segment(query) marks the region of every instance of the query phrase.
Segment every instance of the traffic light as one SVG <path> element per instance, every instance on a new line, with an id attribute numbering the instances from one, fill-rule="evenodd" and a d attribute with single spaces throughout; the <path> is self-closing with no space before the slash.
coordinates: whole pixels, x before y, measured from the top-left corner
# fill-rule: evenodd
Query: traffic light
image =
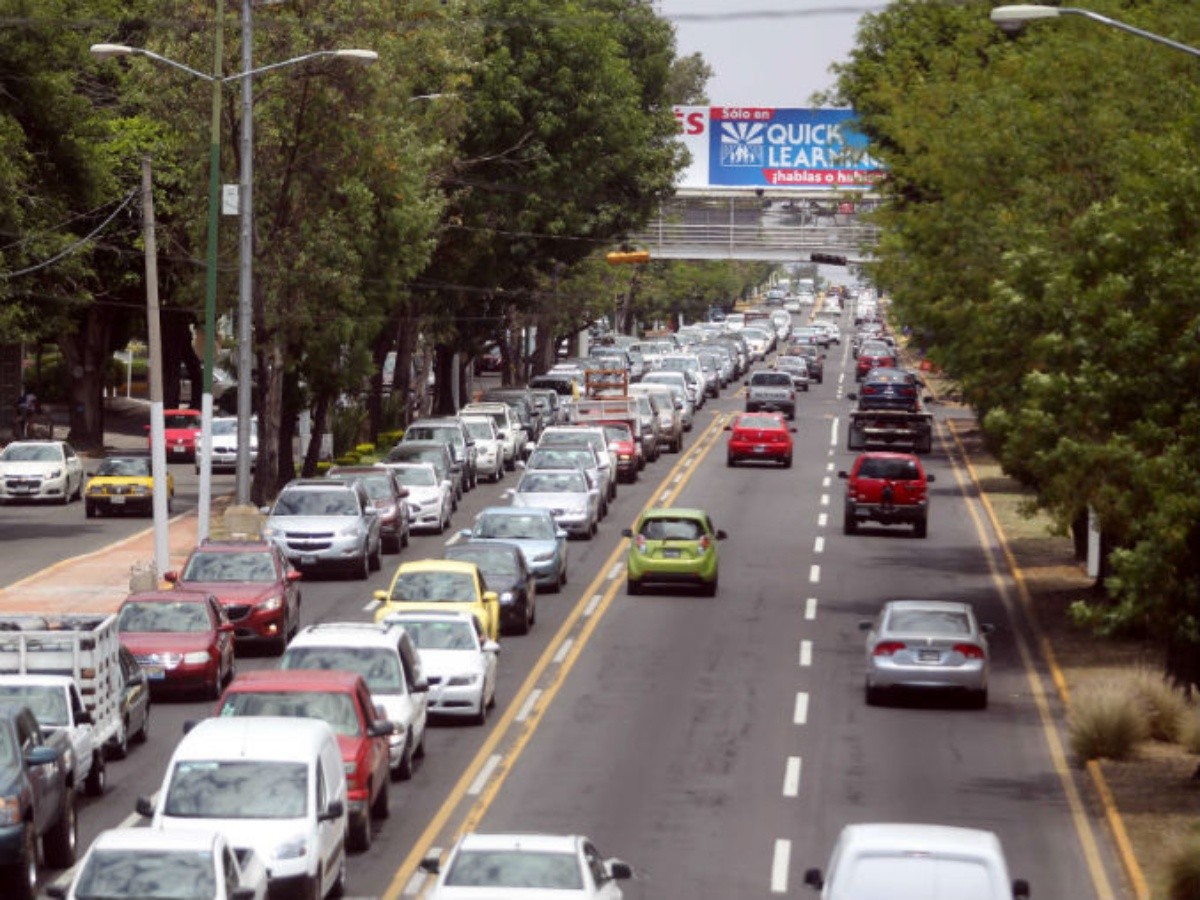
<path id="1" fill-rule="evenodd" d="M 823 253 L 810 253 L 810 261 L 814 263 L 841 266 L 847 266 L 847 257 L 842 255 L 829 254 Z"/>
<path id="2" fill-rule="evenodd" d="M 607 262 L 612 265 L 648 263 L 650 259 L 650 252 L 647 250 L 636 250 L 632 251 L 616 251 L 607 253 L 606 258 Z"/>

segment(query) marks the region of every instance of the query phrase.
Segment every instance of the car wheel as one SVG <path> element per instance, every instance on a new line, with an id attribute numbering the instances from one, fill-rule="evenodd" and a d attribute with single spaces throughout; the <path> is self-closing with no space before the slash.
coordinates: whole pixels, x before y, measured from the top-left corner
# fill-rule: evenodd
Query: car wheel
<path id="1" fill-rule="evenodd" d="M 102 752 L 98 751 L 93 754 L 92 767 L 85 782 L 85 789 L 88 795 L 94 797 L 99 797 L 104 794 L 107 782 L 105 761 Z"/>
<path id="2" fill-rule="evenodd" d="M 588 534 L 588 539 L 594 538 L 598 532 L 598 525 L 596 521 L 592 520 L 589 527 Z"/>
<path id="3" fill-rule="evenodd" d="M 206 684 L 203 691 L 204 700 L 216 700 L 220 698 L 223 682 L 223 677 L 219 667 L 217 671 L 214 675 L 212 681 Z"/>
<path id="4" fill-rule="evenodd" d="M 913 530 L 914 537 L 919 538 L 927 538 L 927 517 L 923 516 L 914 523 Z"/>
<path id="5" fill-rule="evenodd" d="M 532 624 L 531 605 L 527 597 L 522 610 L 522 615 L 519 622 L 515 625 L 514 633 L 518 635 L 525 635 L 529 633 Z"/>
<path id="6" fill-rule="evenodd" d="M 702 593 L 706 596 L 711 597 L 715 597 L 718 591 L 718 579 L 714 576 L 713 582 L 703 585 Z"/>
<path id="7" fill-rule="evenodd" d="M 638 595 L 642 593 L 642 586 L 640 582 L 627 577 L 626 590 L 627 595 Z"/>
<path id="8" fill-rule="evenodd" d="M 880 705 L 882 698 L 880 689 L 874 687 L 869 684 L 865 684 L 864 695 L 866 705 L 871 706 L 876 706 Z"/>
<path id="9" fill-rule="evenodd" d="M 400 763 L 392 773 L 393 780 L 404 781 L 411 779 L 413 772 L 413 759 L 414 755 L 413 740 L 411 729 L 406 736 L 405 745 L 405 751 Z"/>
<path id="10" fill-rule="evenodd" d="M 371 570 L 370 553 L 364 548 L 364 551 L 358 560 L 354 563 L 353 575 L 356 580 L 364 581 L 369 578 Z"/>
<path id="11" fill-rule="evenodd" d="M 307 892 L 308 896 L 308 900 L 324 900 L 323 879 L 323 874 L 319 867 L 311 883 Z"/>
<path id="12" fill-rule="evenodd" d="M 734 467 L 736 464 L 736 458 L 731 455 L 727 455 L 726 463 L 727 467 Z"/>
<path id="13" fill-rule="evenodd" d="M 367 810 L 363 810 L 362 815 L 350 817 L 346 838 L 348 851 L 354 853 L 363 853 L 370 849 L 372 840 L 371 818 Z"/>
<path id="14" fill-rule="evenodd" d="M 89 502 L 85 502 L 85 515 L 87 519 L 95 518 L 97 512 L 95 504 Z"/>
<path id="15" fill-rule="evenodd" d="M 123 720 L 116 742 L 111 745 L 111 757 L 115 759 L 124 759 L 128 756 L 130 732 L 129 731 L 129 722 L 127 718 Z"/>
<path id="16" fill-rule="evenodd" d="M 783 461 L 783 468 L 792 468 L 793 459 L 791 455 L 788 455 Z"/>
<path id="17" fill-rule="evenodd" d="M 854 535 L 857 531 L 857 521 L 852 508 L 847 508 L 845 512 L 843 529 L 843 533 L 847 535 Z"/>
<path id="18" fill-rule="evenodd" d="M 371 571 L 380 571 L 382 562 L 381 559 L 381 543 L 377 544 L 373 552 L 369 554 L 368 564 Z"/>
<path id="19" fill-rule="evenodd" d="M 14 862 L 10 868 L 13 877 L 5 880 L 14 900 L 35 900 L 37 893 L 38 870 L 34 826 L 27 822 L 23 827 L 20 849 Z"/>
<path id="20" fill-rule="evenodd" d="M 134 733 L 133 740 L 139 744 L 143 744 L 148 740 L 150 723 L 151 710 L 151 706 L 147 704 L 141 725 L 138 731 Z"/>
<path id="21" fill-rule="evenodd" d="M 381 820 L 389 818 L 390 814 L 390 797 L 388 784 L 385 782 L 381 787 L 375 799 L 370 806 L 371 818 Z"/>
<path id="22" fill-rule="evenodd" d="M 43 837 L 43 847 L 46 864 L 56 868 L 67 868 L 75 863 L 77 855 L 77 820 L 74 791 L 70 790 L 59 820 Z M 36 848 L 34 848 L 33 860 L 36 870 Z"/>
<path id="23" fill-rule="evenodd" d="M 389 555 L 393 555 L 399 553 L 402 547 L 401 537 L 398 535 L 388 535 L 382 546 L 382 550 Z"/>
<path id="24" fill-rule="evenodd" d="M 972 692 L 970 696 L 970 706 L 975 709 L 984 710 L 988 708 L 988 690 L 986 687 L 980 690 Z"/>
<path id="25" fill-rule="evenodd" d="M 411 532 L 411 522 L 410 520 L 405 523 L 401 536 L 399 544 L 401 549 L 408 547 L 410 542 Z"/>
<path id="26" fill-rule="evenodd" d="M 477 712 L 470 717 L 471 723 L 478 726 L 486 725 L 487 719 L 487 704 L 481 692 L 479 700 L 479 707 Z"/>

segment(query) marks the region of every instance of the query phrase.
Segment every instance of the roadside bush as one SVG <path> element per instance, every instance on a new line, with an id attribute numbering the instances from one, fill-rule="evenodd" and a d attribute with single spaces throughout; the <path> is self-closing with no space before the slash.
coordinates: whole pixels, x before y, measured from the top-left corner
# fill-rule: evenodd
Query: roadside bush
<path id="1" fill-rule="evenodd" d="M 319 460 L 316 464 L 316 472 L 318 476 L 323 477 L 326 475 L 333 464 L 326 460 Z"/>
<path id="2" fill-rule="evenodd" d="M 1194 832 L 1182 840 L 1169 857 L 1166 864 L 1166 876 L 1167 900 L 1194 900 L 1200 896 L 1200 836 Z"/>
<path id="3" fill-rule="evenodd" d="M 334 458 L 338 458 L 346 454 L 360 442 L 367 418 L 365 410 L 359 406 L 339 406 L 331 410 L 329 429 L 332 438 Z"/>
<path id="4" fill-rule="evenodd" d="M 1181 740 L 1190 708 L 1185 695 L 1160 675 L 1148 669 L 1139 669 L 1131 678 L 1129 686 L 1135 700 L 1141 708 L 1145 718 L 1149 738 L 1155 740 L 1174 744 Z"/>
<path id="5" fill-rule="evenodd" d="M 1137 700 L 1126 686 L 1108 682 L 1074 698 L 1068 716 L 1068 734 L 1072 749 L 1081 763 L 1094 759 L 1106 758 L 1120 760 L 1132 756 L 1139 742 L 1146 738 L 1148 730 L 1145 716 Z"/>
<path id="6" fill-rule="evenodd" d="M 380 432 L 377 446 L 380 450 L 384 454 L 403 439 L 404 429 L 394 429 Z"/>

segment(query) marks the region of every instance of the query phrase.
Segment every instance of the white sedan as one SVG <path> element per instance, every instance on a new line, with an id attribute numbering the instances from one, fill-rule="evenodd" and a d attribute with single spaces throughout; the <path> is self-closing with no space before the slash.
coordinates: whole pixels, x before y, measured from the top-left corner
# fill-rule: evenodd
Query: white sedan
<path id="1" fill-rule="evenodd" d="M 439 857 L 426 858 L 420 865 L 422 871 L 438 875 L 436 886 L 427 896 L 432 900 L 463 900 L 486 897 L 490 900 L 536 900 L 540 897 L 560 899 L 619 900 L 624 896 L 617 882 L 632 877 L 632 867 L 620 860 L 603 858 L 589 839 L 579 835 L 516 834 L 486 834 L 468 833 L 459 838 L 443 867 Z"/>
<path id="2" fill-rule="evenodd" d="M 19 500 L 54 500 L 65 504 L 82 496 L 84 477 L 82 461 L 69 443 L 55 440 L 21 440 L 10 443 L 0 454 L 0 501 Z"/>
<path id="3" fill-rule="evenodd" d="M 388 624 L 402 624 L 417 647 L 428 683 L 427 710 L 429 714 L 448 717 L 466 717 L 476 724 L 485 724 L 489 710 L 494 707 L 496 698 L 497 658 L 500 651 L 499 644 L 487 638 L 477 617 L 470 613 L 455 611 L 422 611 L 409 613 L 393 613 L 387 617 Z"/>
<path id="4" fill-rule="evenodd" d="M 213 830 L 162 831 L 148 828 L 115 828 L 103 832 L 94 840 L 82 862 L 74 868 L 75 876 L 69 885 L 57 884 L 47 887 L 47 893 L 58 900 L 83 900 L 94 897 L 163 900 L 183 896 L 200 900 L 265 900 L 267 885 L 266 870 L 253 851 L 236 853 L 221 833 Z"/>
<path id="5" fill-rule="evenodd" d="M 395 474 L 397 482 L 409 493 L 406 499 L 410 513 L 410 529 L 425 529 L 441 534 L 450 523 L 454 500 L 452 483 L 448 480 L 439 480 L 432 463 L 385 463 Z"/>
<path id="6" fill-rule="evenodd" d="M 475 444 L 476 454 L 476 469 L 477 477 L 486 476 L 490 482 L 500 481 L 504 476 L 504 447 L 491 416 L 477 416 L 465 415 L 459 417 L 465 426 Z"/>

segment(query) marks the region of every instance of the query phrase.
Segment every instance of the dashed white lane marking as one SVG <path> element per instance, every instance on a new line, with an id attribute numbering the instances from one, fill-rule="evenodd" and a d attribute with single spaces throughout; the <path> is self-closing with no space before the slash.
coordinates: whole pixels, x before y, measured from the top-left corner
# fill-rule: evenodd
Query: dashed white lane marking
<path id="1" fill-rule="evenodd" d="M 603 594 L 594 594 L 584 609 L 582 615 L 585 617 L 589 617 L 593 614 L 603 598 Z"/>
<path id="2" fill-rule="evenodd" d="M 467 793 L 471 796 L 478 796 L 486 786 L 491 777 L 502 758 L 500 754 L 493 754 L 488 759 L 479 773 L 468 789 Z"/>
<path id="3" fill-rule="evenodd" d="M 831 420 L 830 437 L 830 447 L 835 447 L 838 443 L 838 431 L 839 419 L 835 417 Z"/>
<path id="4" fill-rule="evenodd" d="M 827 476 L 822 479 L 822 488 L 829 488 L 831 485 L 831 478 Z"/>
<path id="5" fill-rule="evenodd" d="M 815 554 L 819 554 L 823 552 L 825 540 L 824 537 L 819 536 L 815 538 L 813 551 Z"/>
<path id="6" fill-rule="evenodd" d="M 820 505 L 824 507 L 829 506 L 830 498 L 828 494 L 822 494 L 820 498 Z"/>
<path id="7" fill-rule="evenodd" d="M 542 689 L 535 689 L 530 694 L 514 719 L 518 722 L 524 722 L 528 717 L 536 705 L 542 694 Z"/>
<path id="8" fill-rule="evenodd" d="M 815 584 L 820 582 L 820 566 L 815 564 L 810 567 L 809 582 Z"/>
<path id="9" fill-rule="evenodd" d="M 809 697 L 806 692 L 797 692 L 795 699 L 793 714 L 793 723 L 799 725 L 803 725 L 807 723 Z"/>
<path id="10" fill-rule="evenodd" d="M 819 527 L 827 527 L 828 517 L 826 513 L 819 513 L 817 523 Z"/>
<path id="11" fill-rule="evenodd" d="M 372 612 L 378 608 L 380 604 L 380 601 L 373 599 L 365 604 L 363 608 L 364 612 Z"/>
<path id="12" fill-rule="evenodd" d="M 788 758 L 786 765 L 782 793 L 784 797 L 794 798 L 798 796 L 801 777 L 801 758 L 794 756 Z"/>
<path id="13" fill-rule="evenodd" d="M 802 667 L 809 667 L 812 663 L 812 651 L 813 649 L 812 642 L 808 640 L 804 640 L 800 642 L 799 659 L 799 665 Z"/>
<path id="14" fill-rule="evenodd" d="M 552 663 L 561 664 L 571 650 L 574 642 L 573 638 L 566 638 L 552 659 Z"/>
<path id="15" fill-rule="evenodd" d="M 815 619 L 818 602 L 817 598 L 810 597 L 806 600 L 805 611 L 805 619 L 810 621 Z"/>
<path id="16" fill-rule="evenodd" d="M 681 472 L 674 477 L 672 481 L 673 484 L 677 484 L 681 482 L 683 478 L 683 473 Z"/>
<path id="17" fill-rule="evenodd" d="M 613 580 L 620 576 L 624 569 L 624 563 L 618 562 L 611 568 L 606 576 L 607 580 Z"/>
<path id="18" fill-rule="evenodd" d="M 457 532 L 454 535 L 444 542 L 444 546 L 448 547 L 453 546 L 462 540 L 463 540 L 461 533 Z"/>
<path id="19" fill-rule="evenodd" d="M 830 472 L 834 471 L 836 465 L 832 462 L 828 462 L 826 467 L 826 471 L 830 471 Z"/>
<path id="20" fill-rule="evenodd" d="M 788 878 L 790 859 L 791 842 L 785 839 L 776 839 L 774 847 L 774 853 L 771 867 L 770 880 L 770 889 L 773 894 L 783 894 L 787 892 Z"/>
<path id="21" fill-rule="evenodd" d="M 659 502 L 665 502 L 670 495 L 670 491 L 665 489 L 659 497 Z"/>

